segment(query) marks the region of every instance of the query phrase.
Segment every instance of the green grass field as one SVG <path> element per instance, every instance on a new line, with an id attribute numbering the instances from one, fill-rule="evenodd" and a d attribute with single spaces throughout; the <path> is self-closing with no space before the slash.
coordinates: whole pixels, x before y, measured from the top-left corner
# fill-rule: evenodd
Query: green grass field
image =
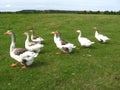
<path id="1" fill-rule="evenodd" d="M 72 14 L 0 14 L 0 90 L 120 90 L 120 15 L 94 15 L 88 14 L 90 15 Z M 20 65 L 14 68 L 10 66 L 11 64 L 17 62 L 9 56 L 9 48 L 11 41 L 10 36 L 4 35 L 4 32 L 10 29 L 15 32 L 17 41 L 16 43 L 16 47 L 24 47 L 24 43 L 26 38 L 22 33 L 33 27 L 37 35 L 42 37 L 45 39 L 44 44 L 45 45 L 41 53 L 35 60 L 33 64 L 27 69 L 22 69 Z M 70 56 L 63 53 L 60 55 L 56 55 L 57 50 L 55 45 L 53 41 L 53 35 L 50 33 L 57 30 L 61 32 L 64 39 L 70 42 L 76 44 L 77 48 L 81 46 L 80 45 L 77 39 L 78 35 L 76 32 L 77 29 L 81 29 L 82 33 L 82 36 L 88 37 L 90 40 L 96 43 L 89 48 L 81 48 L 80 50 L 74 49 Z M 98 26 L 100 32 L 106 35 L 111 39 L 108 43 L 104 44 L 99 43 L 94 37 L 94 32 L 93 27 Z"/>

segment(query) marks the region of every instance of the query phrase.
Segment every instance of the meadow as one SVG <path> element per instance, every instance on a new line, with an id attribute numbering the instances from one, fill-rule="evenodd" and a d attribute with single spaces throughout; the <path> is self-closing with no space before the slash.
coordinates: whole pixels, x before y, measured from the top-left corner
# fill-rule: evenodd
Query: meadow
<path id="1" fill-rule="evenodd" d="M 120 15 L 102 15 L 82 14 L 0 14 L 0 90 L 120 90 L 120 35 Z M 22 33 L 32 28 L 33 28 L 37 36 L 41 36 L 45 39 L 44 44 L 44 48 L 42 48 L 39 56 L 35 60 L 33 64 L 25 70 L 21 68 L 21 65 L 14 67 L 9 66 L 17 61 L 12 59 L 9 55 L 9 48 L 11 41 L 11 37 L 3 34 L 9 29 L 13 31 L 16 35 L 16 47 L 24 47 L 24 43 L 26 38 Z M 70 42 L 75 44 L 77 46 L 69 56 L 63 53 L 59 55 L 56 55 L 57 50 L 55 45 L 53 41 L 53 36 L 51 32 L 56 30 L 61 32 L 61 37 Z M 82 36 L 85 36 L 96 43 L 89 48 L 85 48 L 77 49 L 80 45 L 77 39 L 78 35 L 75 31 L 79 29 L 82 31 Z M 111 39 L 106 44 L 102 44 L 97 41 L 94 36 L 95 31 L 93 29 L 94 26 L 97 26 L 100 32 L 109 37 Z"/>

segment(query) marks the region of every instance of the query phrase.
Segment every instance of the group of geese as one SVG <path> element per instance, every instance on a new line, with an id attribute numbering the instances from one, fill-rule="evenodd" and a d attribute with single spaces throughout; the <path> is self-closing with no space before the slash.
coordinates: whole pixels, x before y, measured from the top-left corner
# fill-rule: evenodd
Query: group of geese
<path id="1" fill-rule="evenodd" d="M 34 36 L 34 34 L 33 30 L 30 30 L 31 33 L 32 31 L 31 38 L 32 41 L 28 40 L 30 39 L 29 32 L 24 32 L 24 35 L 26 35 L 25 46 L 25 48 L 16 48 L 15 46 L 16 42 L 16 38 L 14 32 L 13 32 L 10 30 L 9 30 L 3 34 L 10 35 L 11 36 L 11 40 L 10 51 L 10 56 L 18 62 L 16 63 L 11 65 L 11 66 L 16 67 L 20 62 L 22 64 L 24 69 L 26 68 L 33 63 L 35 57 L 37 57 L 40 52 L 40 49 L 45 46 L 44 45 L 40 43 L 44 40 L 43 38 Z"/>
<path id="2" fill-rule="evenodd" d="M 61 32 L 56 31 L 51 33 L 54 34 L 54 42 L 56 45 L 58 49 L 59 47 L 59 49 L 67 54 L 68 54 L 73 51 L 71 50 L 76 47 L 75 45 L 69 42 L 67 42 L 61 38 L 60 33 Z M 93 42 L 87 38 L 86 37 L 82 37 L 82 34 L 81 30 L 78 30 L 75 32 L 79 33 L 78 38 L 78 40 L 81 45 L 81 47 L 89 47 L 93 44 L 95 43 Z M 99 42 L 104 43 L 108 41 L 109 40 L 110 40 L 108 37 L 102 34 L 98 33 L 98 31 L 97 27 L 94 27 L 95 31 L 95 37 Z M 61 54 L 59 52 L 55 54 Z"/>
<path id="3" fill-rule="evenodd" d="M 27 31 L 29 32 L 24 32 L 24 35 L 26 35 L 25 46 L 25 48 L 16 48 L 15 46 L 16 40 L 15 40 L 16 38 L 14 32 L 13 32 L 10 30 L 9 30 L 3 34 L 10 35 L 11 37 L 10 52 L 10 56 L 18 62 L 16 63 L 11 65 L 11 66 L 16 67 L 20 62 L 23 66 L 21 67 L 24 69 L 31 65 L 33 63 L 34 59 L 34 58 L 38 56 L 40 52 L 42 47 L 44 47 L 44 45 L 40 42 L 44 41 L 44 39 L 40 37 L 38 37 L 34 35 L 34 31 L 32 30 Z M 63 52 L 67 54 L 71 53 L 74 47 L 75 48 L 77 47 L 73 44 L 62 39 L 61 40 L 60 32 L 56 31 L 55 31 L 51 33 L 54 34 L 54 42 L 57 48 L 61 50 Z M 89 47 L 93 44 L 95 43 L 93 42 L 87 38 L 86 37 L 82 37 L 81 32 L 81 30 L 78 30 L 75 32 L 79 33 L 78 38 L 78 40 L 81 45 L 81 47 Z M 104 35 L 99 33 L 97 27 L 94 27 L 95 31 L 96 29 L 95 33 L 95 37 L 99 42 L 104 43 L 109 40 L 111 40 L 106 36 Z M 30 42 L 30 37 L 29 33 L 31 33 L 31 40 Z M 57 53 L 55 54 L 59 54 L 61 53 Z"/>

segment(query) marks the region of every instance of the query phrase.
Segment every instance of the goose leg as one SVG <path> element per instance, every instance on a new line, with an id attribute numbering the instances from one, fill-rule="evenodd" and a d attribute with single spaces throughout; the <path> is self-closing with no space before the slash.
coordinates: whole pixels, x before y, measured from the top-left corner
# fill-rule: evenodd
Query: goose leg
<path id="1" fill-rule="evenodd" d="M 69 49 L 67 48 L 65 48 L 66 54 L 66 55 L 70 55 Z"/>
<path id="2" fill-rule="evenodd" d="M 21 68 L 26 69 L 27 67 L 27 65 L 25 65 Z"/>
<path id="3" fill-rule="evenodd" d="M 25 69 L 27 68 L 26 62 L 28 61 L 24 59 L 23 59 L 22 63 L 24 64 L 22 68 Z"/>

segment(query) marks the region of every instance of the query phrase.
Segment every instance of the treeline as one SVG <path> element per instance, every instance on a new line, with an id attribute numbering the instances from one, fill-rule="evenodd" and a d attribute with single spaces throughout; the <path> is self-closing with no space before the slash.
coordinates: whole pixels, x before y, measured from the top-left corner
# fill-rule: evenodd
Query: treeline
<path id="1" fill-rule="evenodd" d="M 19 14 L 54 14 L 52 13 L 58 14 L 56 13 L 60 14 L 58 13 L 72 14 L 109 14 L 116 15 L 120 15 L 120 11 L 74 11 L 60 10 L 20 10 L 22 11 L 10 12 L 0 12 L 0 14 L 6 14 L 4 13 L 10 14 L 14 14 L 12 13 Z"/>

